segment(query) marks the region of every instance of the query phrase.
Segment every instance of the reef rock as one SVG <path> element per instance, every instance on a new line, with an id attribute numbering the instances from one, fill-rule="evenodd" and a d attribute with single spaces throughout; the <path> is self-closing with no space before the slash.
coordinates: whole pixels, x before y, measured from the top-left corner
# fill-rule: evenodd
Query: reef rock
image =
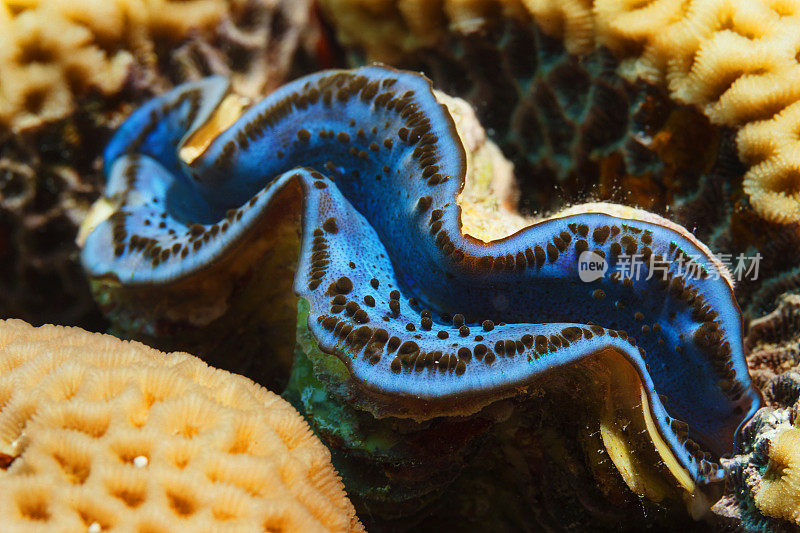
<path id="1" fill-rule="evenodd" d="M 800 368 L 794 368 L 770 380 L 764 388 L 767 403 L 743 429 L 733 459 L 723 461 L 730 473 L 728 482 L 731 493 L 715 505 L 714 509 L 718 514 L 740 520 L 742 530 L 763 532 L 796 531 L 800 524 L 800 434 L 797 414 L 800 407 Z"/>

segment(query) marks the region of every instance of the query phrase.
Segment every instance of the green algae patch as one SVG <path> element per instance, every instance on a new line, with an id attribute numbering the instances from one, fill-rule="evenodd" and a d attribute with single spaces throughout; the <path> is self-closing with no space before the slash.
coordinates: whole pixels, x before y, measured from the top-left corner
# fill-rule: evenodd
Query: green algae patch
<path id="1" fill-rule="evenodd" d="M 342 361 L 335 356 L 322 352 L 307 327 L 309 305 L 307 299 L 298 299 L 297 343 L 294 363 L 284 396 L 300 408 L 313 422 L 314 430 L 334 439 L 335 441 L 347 443 L 348 448 L 371 455 L 391 455 L 391 451 L 398 441 L 391 428 L 389 422 L 376 419 L 369 413 L 355 409 L 344 400 L 350 396 L 350 373 Z"/>

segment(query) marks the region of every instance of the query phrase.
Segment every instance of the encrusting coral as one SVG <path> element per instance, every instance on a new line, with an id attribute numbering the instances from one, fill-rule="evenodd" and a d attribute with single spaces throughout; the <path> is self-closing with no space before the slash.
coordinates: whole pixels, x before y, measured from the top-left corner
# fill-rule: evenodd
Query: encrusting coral
<path id="1" fill-rule="evenodd" d="M 557 2 L 546 0 L 486 0 L 474 2 L 431 1 L 426 9 L 433 14 L 421 24 L 411 17 L 413 1 L 326 0 L 322 1 L 344 44 L 365 50 L 369 58 L 395 60 L 402 54 L 432 45 L 447 32 L 474 33 L 485 21 L 504 17 L 524 20 L 531 16 L 547 34 L 564 39 L 570 53 L 588 53 L 598 44 L 610 48 L 623 62 L 618 71 L 629 80 L 639 78 L 668 87 L 670 96 L 678 102 L 697 106 L 716 124 L 737 128 L 739 155 L 749 166 L 743 185 L 755 209 L 768 220 L 785 223 L 800 221 L 800 153 L 797 136 L 800 96 L 800 66 L 798 62 L 800 7 L 796 3 L 765 0 L 663 0 L 644 1 L 609 0 Z M 373 31 L 388 26 L 398 29 L 394 32 Z M 381 27 L 369 22 L 382 16 Z"/>
<path id="2" fill-rule="evenodd" d="M 793 294 L 785 294 L 779 301 L 778 307 L 772 313 L 751 321 L 746 339 L 747 357 L 751 375 L 758 386 L 763 388 L 770 380 L 800 364 L 800 296 Z"/>
<path id="3" fill-rule="evenodd" d="M 668 507 L 685 503 L 697 516 L 707 511 L 706 490 L 712 493 L 724 477 L 717 460 L 731 448 L 736 428 L 761 405 L 749 378 L 742 348 L 741 316 L 733 296 L 729 272 L 684 228 L 645 211 L 608 204 L 584 204 L 488 243 L 464 233 L 458 196 L 464 189 L 469 160 L 453 116 L 421 75 L 376 66 L 350 71 L 326 71 L 297 80 L 243 111 L 220 77 L 187 84 L 143 105 L 120 129 L 105 151 L 108 189 L 87 223 L 82 259 L 100 302 L 121 332 L 156 338 L 225 330 L 254 344 L 261 359 L 270 357 L 265 345 L 287 351 L 287 320 L 299 320 L 299 346 L 291 380 L 299 403 L 327 405 L 311 418 L 316 430 L 331 416 L 338 426 L 329 442 L 340 450 L 344 469 L 364 461 L 371 468 L 353 468 L 355 486 L 365 510 L 394 518 L 419 512 L 447 488 L 489 429 L 509 417 L 502 400 L 513 399 L 537 412 L 541 395 L 565 395 L 577 404 L 573 428 L 598 462 L 589 469 L 612 486 L 621 478 L 631 491 Z M 589 280 L 579 275 L 579 257 L 587 251 L 607 268 Z M 459 434 L 454 454 L 441 454 L 427 443 L 441 434 Z M 626 271 L 623 257 L 639 252 L 652 261 L 641 266 L 651 277 Z M 678 258 L 694 257 L 696 275 L 678 272 Z M 399 431 L 409 445 L 375 451 L 396 440 Z M 361 485 L 357 477 L 372 475 L 375 482 Z"/>
<path id="4" fill-rule="evenodd" d="M 800 408 L 800 367 L 795 367 L 770 380 L 764 387 L 766 404 L 742 430 L 735 454 L 732 459 L 723 461 L 730 472 L 729 481 L 731 492 L 715 505 L 714 511 L 721 516 L 738 521 L 740 530 L 758 532 L 783 532 L 796 531 L 800 523 L 800 422 L 797 415 Z"/>
<path id="5" fill-rule="evenodd" d="M 792 428 L 781 433 L 771 442 L 769 450 L 769 461 L 761 486 L 755 495 L 755 504 L 765 515 L 790 521 L 800 526 L 800 479 L 800 429 Z"/>
<path id="6" fill-rule="evenodd" d="M 35 328 L 19 320 L 0 321 L 0 521 L 4 532 L 60 531 L 65 532 L 135 531 L 164 532 L 358 531 L 363 530 L 330 462 L 330 453 L 315 437 L 302 417 L 285 401 L 245 378 L 214 369 L 187 353 L 163 353 L 140 344 L 72 328 L 49 326 Z"/>

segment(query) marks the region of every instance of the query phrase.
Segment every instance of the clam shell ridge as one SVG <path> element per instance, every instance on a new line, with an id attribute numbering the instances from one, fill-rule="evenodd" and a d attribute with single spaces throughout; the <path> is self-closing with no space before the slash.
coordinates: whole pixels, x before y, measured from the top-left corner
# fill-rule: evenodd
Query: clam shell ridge
<path id="1" fill-rule="evenodd" d="M 677 462 L 695 484 L 719 480 L 726 474 L 714 463 L 732 449 L 737 427 L 757 410 L 762 400 L 750 381 L 743 353 L 741 316 L 727 275 L 708 250 L 685 229 L 644 211 L 603 204 L 580 206 L 488 244 L 462 233 L 457 198 L 465 179 L 465 152 L 446 107 L 437 101 L 428 80 L 416 74 L 373 65 L 356 70 L 324 71 L 288 84 L 250 108 L 216 136 L 188 163 L 178 156 L 188 139 L 210 120 L 228 92 L 225 79 L 211 78 L 181 86 L 145 104 L 124 123 L 106 149 L 107 201 L 113 211 L 88 234 L 81 258 L 89 277 L 132 287 L 163 287 L 204 271 L 236 251 L 252 231 L 265 231 L 264 220 L 300 213 L 302 236 L 294 290 L 309 306 L 308 327 L 322 350 L 341 359 L 364 394 L 372 397 L 383 415 L 416 417 L 474 412 L 489 399 L 506 396 L 581 359 L 608 350 L 623 356 L 639 376 L 655 426 Z M 604 260 L 608 270 L 594 281 L 581 281 L 578 257 L 589 250 Z M 641 256 L 638 272 L 626 271 L 626 259 Z M 689 258 L 696 269 L 684 270 Z"/>

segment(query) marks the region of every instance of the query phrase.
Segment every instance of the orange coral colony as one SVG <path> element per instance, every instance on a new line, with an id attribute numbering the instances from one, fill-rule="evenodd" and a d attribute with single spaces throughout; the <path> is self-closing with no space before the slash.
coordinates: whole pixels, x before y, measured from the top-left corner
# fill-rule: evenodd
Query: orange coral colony
<path id="1" fill-rule="evenodd" d="M 355 531 L 363 529 L 330 462 L 330 453 L 309 430 L 303 418 L 283 399 L 243 377 L 218 370 L 185 353 L 165 354 L 140 344 L 72 328 L 49 326 L 35 328 L 19 320 L 0 321 L 0 503 L 0 523 L 5 531 L 144 531 L 153 532 L 200 531 Z"/>

